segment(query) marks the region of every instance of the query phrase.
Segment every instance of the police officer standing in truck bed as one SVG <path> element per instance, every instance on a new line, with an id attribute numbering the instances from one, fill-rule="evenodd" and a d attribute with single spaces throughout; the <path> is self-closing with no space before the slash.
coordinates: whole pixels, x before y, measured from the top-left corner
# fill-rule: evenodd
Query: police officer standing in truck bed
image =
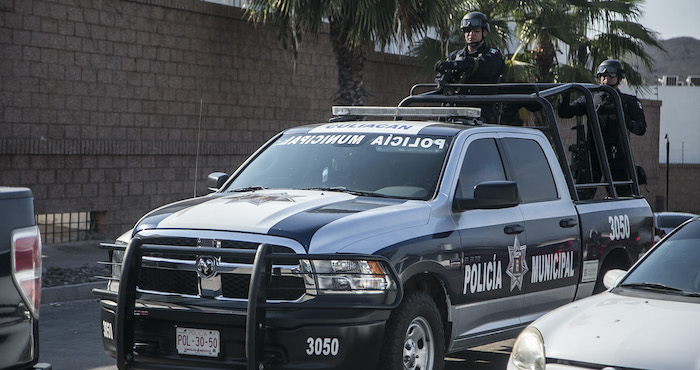
<path id="1" fill-rule="evenodd" d="M 476 11 L 466 14 L 461 21 L 461 28 L 467 44 L 464 48 L 451 53 L 447 60 L 438 61 L 434 67 L 438 74 L 436 78 L 440 90 L 447 95 L 456 92 L 451 88 L 445 87 L 444 84 L 456 83 L 465 84 L 498 84 L 505 69 L 505 63 L 499 50 L 489 46 L 484 41 L 490 30 L 489 22 L 483 13 Z M 500 115 L 498 108 L 494 103 L 472 105 L 481 108 L 484 120 L 491 122 L 498 122 Z M 491 88 L 470 88 L 460 87 L 457 92 L 461 94 L 488 94 L 497 93 Z"/>
<path id="2" fill-rule="evenodd" d="M 618 119 L 612 98 L 607 92 L 598 92 L 594 97 L 594 103 L 599 119 L 605 147 L 607 154 L 613 180 L 628 180 L 630 176 L 627 171 L 626 160 L 621 149 L 620 134 L 618 127 Z M 597 76 L 600 84 L 606 84 L 617 90 L 621 98 L 624 115 L 624 119 L 627 130 L 637 135 L 643 135 L 646 131 L 646 123 L 642 105 L 636 96 L 623 93 L 619 91 L 619 85 L 624 77 L 624 68 L 618 60 L 608 59 L 600 64 L 597 71 Z M 570 118 L 574 116 L 581 116 L 587 114 L 585 97 L 580 97 L 571 104 L 568 94 L 564 94 L 560 100 L 558 113 L 561 118 Z M 592 182 L 598 182 L 602 175 L 595 150 L 591 150 Z M 617 189 L 621 196 L 631 194 L 629 187 Z M 589 144 L 592 149 L 593 145 L 589 136 Z"/>
<path id="3" fill-rule="evenodd" d="M 437 80 L 441 80 L 447 83 L 479 84 L 490 83 L 498 83 L 505 69 L 505 64 L 500 51 L 487 45 L 484 40 L 490 30 L 490 26 L 486 17 L 483 13 L 475 11 L 465 15 L 461 21 L 461 29 L 464 34 L 467 45 L 462 49 L 452 52 L 446 60 L 438 61 L 435 65 L 435 71 L 438 72 Z"/>

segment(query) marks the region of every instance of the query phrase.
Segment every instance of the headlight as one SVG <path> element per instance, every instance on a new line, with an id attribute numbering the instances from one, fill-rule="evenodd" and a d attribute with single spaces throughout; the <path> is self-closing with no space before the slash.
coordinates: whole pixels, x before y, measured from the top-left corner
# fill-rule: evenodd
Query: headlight
<path id="1" fill-rule="evenodd" d="M 381 261 L 367 260 L 302 260 L 300 265 L 305 278 L 307 289 L 316 290 L 320 293 L 380 294 L 394 288 L 395 283 Z"/>
<path id="2" fill-rule="evenodd" d="M 124 250 L 112 250 L 111 253 L 111 273 L 113 277 L 117 280 L 121 278 L 121 273 L 123 268 Z"/>
<path id="3" fill-rule="evenodd" d="M 528 326 L 518 337 L 515 343 L 508 362 L 508 369 L 526 370 L 545 370 L 545 356 L 544 343 L 540 332 L 532 326 Z"/>

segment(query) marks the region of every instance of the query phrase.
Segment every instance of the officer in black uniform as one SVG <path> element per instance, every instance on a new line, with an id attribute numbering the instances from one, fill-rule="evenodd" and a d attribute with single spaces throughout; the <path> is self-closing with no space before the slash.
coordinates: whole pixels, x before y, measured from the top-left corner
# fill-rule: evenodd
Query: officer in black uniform
<path id="1" fill-rule="evenodd" d="M 631 177 L 627 170 L 626 159 L 621 149 L 620 134 L 618 119 L 612 97 L 607 92 L 599 92 L 594 95 L 594 103 L 599 119 L 605 148 L 610 166 L 613 180 L 629 180 Z M 624 68 L 620 62 L 610 58 L 600 64 L 597 71 L 597 76 L 600 84 L 606 84 L 616 89 L 621 98 L 624 115 L 624 120 L 627 130 L 637 135 L 643 135 L 646 131 L 646 122 L 641 102 L 633 95 L 626 94 L 619 91 L 619 85 L 624 77 Z M 571 104 L 568 94 L 563 94 L 559 102 L 558 115 L 563 118 L 570 118 L 574 116 L 581 116 L 587 114 L 585 99 L 583 95 Z M 591 182 L 599 182 L 602 176 L 598 161 L 597 152 L 591 149 Z M 618 195 L 631 195 L 631 187 L 618 187 Z M 592 138 L 589 134 L 588 142 L 589 148 L 594 148 Z"/>
<path id="2" fill-rule="evenodd" d="M 461 29 L 464 34 L 467 45 L 462 49 L 451 53 L 447 60 L 438 61 L 435 65 L 435 71 L 439 73 L 436 79 L 445 83 L 480 84 L 491 83 L 498 83 L 505 68 L 504 60 L 499 50 L 488 46 L 484 40 L 490 30 L 490 26 L 485 15 L 480 12 L 470 12 L 461 19 Z"/>
<path id="3" fill-rule="evenodd" d="M 462 49 L 451 53 L 447 60 L 438 61 L 434 67 L 438 74 L 436 78 L 440 90 L 446 94 L 451 94 L 456 91 L 442 85 L 451 83 L 472 84 L 498 84 L 505 69 L 505 63 L 499 50 L 488 46 L 485 42 L 485 38 L 490 30 L 490 25 L 485 15 L 480 12 L 470 12 L 461 19 L 461 29 L 464 34 L 467 45 Z M 497 122 L 500 118 L 499 107 L 492 103 L 470 105 L 481 109 L 482 118 L 486 121 Z M 492 89 L 476 88 L 466 88 L 462 87 L 456 92 L 460 94 L 490 94 L 497 93 Z"/>

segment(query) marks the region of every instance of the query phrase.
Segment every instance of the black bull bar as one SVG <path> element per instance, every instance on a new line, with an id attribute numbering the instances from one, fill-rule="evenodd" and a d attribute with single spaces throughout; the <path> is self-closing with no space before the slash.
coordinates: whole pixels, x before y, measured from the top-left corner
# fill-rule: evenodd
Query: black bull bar
<path id="1" fill-rule="evenodd" d="M 137 363 L 134 355 L 135 341 L 134 328 L 137 315 L 135 315 L 136 300 L 140 298 L 140 294 L 137 290 L 137 283 L 141 268 L 143 253 L 156 253 L 186 255 L 210 255 L 226 257 L 243 257 L 254 258 L 248 293 L 245 326 L 245 359 L 241 363 L 248 370 L 257 370 L 265 367 L 264 344 L 267 309 L 348 309 L 348 303 L 342 300 L 336 304 L 325 302 L 319 304 L 312 299 L 300 302 L 268 302 L 266 293 L 272 272 L 272 263 L 286 260 L 296 262 L 300 259 L 327 260 L 334 259 L 370 260 L 381 261 L 383 266 L 388 269 L 387 275 L 391 277 L 395 283 L 394 289 L 388 291 L 393 292 L 394 299 L 389 303 L 352 304 L 349 308 L 389 310 L 398 306 L 403 296 L 403 290 L 393 267 L 385 257 L 371 255 L 347 254 L 302 255 L 290 253 L 275 253 L 271 244 L 262 243 L 255 249 L 216 248 L 212 247 L 191 247 L 147 244 L 137 236 L 130 243 L 125 251 L 118 293 L 104 289 L 93 289 L 94 294 L 102 298 L 118 300 L 115 321 L 115 333 L 116 361 L 118 369 L 143 368 L 167 368 L 151 362 L 145 363 Z M 109 249 L 124 249 L 123 245 L 111 244 L 102 244 Z"/>

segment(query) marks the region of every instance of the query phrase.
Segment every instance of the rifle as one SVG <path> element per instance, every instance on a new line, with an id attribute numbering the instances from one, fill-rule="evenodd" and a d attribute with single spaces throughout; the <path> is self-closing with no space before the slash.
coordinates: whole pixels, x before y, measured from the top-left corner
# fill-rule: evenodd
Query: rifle
<path id="1" fill-rule="evenodd" d="M 590 183 L 592 180 L 592 170 L 590 160 L 590 151 L 588 142 L 586 137 L 585 126 L 582 121 L 582 117 L 578 117 L 576 125 L 570 129 L 577 131 L 576 132 L 576 143 L 569 146 L 569 151 L 571 151 L 571 163 L 570 167 L 576 184 Z M 592 198 L 595 192 L 595 189 L 582 189 L 578 191 L 580 199 L 588 199 Z"/>

